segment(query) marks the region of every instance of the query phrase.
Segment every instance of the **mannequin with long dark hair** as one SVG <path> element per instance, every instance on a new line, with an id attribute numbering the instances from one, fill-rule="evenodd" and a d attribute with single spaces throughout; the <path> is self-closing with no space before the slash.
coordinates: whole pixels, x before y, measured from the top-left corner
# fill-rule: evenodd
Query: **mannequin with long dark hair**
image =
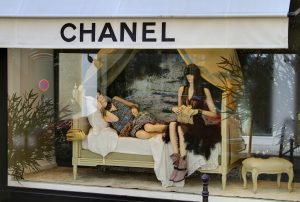
<path id="1" fill-rule="evenodd" d="M 192 151 L 196 154 L 203 155 L 207 159 L 209 158 L 211 149 L 215 147 L 215 144 L 221 140 L 220 133 L 220 124 L 209 124 L 205 121 L 205 117 L 212 118 L 216 118 L 219 116 L 212 98 L 210 90 L 207 88 L 201 76 L 200 68 L 194 64 L 191 64 L 186 66 L 184 73 L 186 81 L 186 85 L 180 87 L 178 91 L 178 106 L 172 108 L 172 111 L 177 114 L 181 112 L 183 106 L 191 106 L 195 112 L 193 116 L 193 124 L 188 123 L 172 122 L 169 125 L 169 133 L 172 146 L 173 154 L 170 156 L 173 162 L 174 170 L 171 176 L 170 180 L 176 182 L 182 181 L 187 175 L 187 159 L 186 161 L 187 150 Z"/>

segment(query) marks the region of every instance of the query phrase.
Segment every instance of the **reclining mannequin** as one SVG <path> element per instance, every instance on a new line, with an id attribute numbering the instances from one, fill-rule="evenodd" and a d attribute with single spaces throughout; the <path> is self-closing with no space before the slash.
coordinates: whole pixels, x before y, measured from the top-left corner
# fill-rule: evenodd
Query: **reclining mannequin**
<path id="1" fill-rule="evenodd" d="M 166 131 L 167 125 L 162 121 L 157 120 L 154 116 L 147 112 L 138 112 L 138 105 L 122 98 L 115 96 L 110 103 L 107 98 L 98 91 L 97 96 L 98 104 L 101 112 L 103 112 L 104 118 L 107 122 L 111 122 L 111 126 L 117 131 L 120 136 L 127 136 L 136 137 L 142 139 L 148 139 L 153 137 Z"/>

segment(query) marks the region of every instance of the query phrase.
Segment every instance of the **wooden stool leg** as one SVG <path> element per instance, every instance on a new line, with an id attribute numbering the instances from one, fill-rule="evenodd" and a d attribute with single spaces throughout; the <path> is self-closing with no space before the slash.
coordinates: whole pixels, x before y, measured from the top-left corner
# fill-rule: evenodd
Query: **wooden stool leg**
<path id="1" fill-rule="evenodd" d="M 77 177 L 77 169 L 78 171 L 77 165 L 73 165 L 73 177 L 75 181 Z"/>
<path id="2" fill-rule="evenodd" d="M 277 184 L 278 188 L 280 188 L 281 174 L 280 172 L 278 175 L 277 173 Z"/>
<path id="3" fill-rule="evenodd" d="M 294 176 L 293 168 L 290 168 L 287 173 L 289 178 L 288 183 L 288 188 L 289 192 L 292 192 L 292 183 Z"/>
<path id="4" fill-rule="evenodd" d="M 247 173 L 245 168 L 243 165 L 242 170 L 242 176 L 244 184 L 243 185 L 244 188 L 247 188 L 247 184 L 246 173 Z"/>
<path id="5" fill-rule="evenodd" d="M 256 193 L 257 189 L 257 181 L 258 173 L 256 169 L 255 168 L 252 170 L 252 174 L 253 188 L 253 192 Z"/>

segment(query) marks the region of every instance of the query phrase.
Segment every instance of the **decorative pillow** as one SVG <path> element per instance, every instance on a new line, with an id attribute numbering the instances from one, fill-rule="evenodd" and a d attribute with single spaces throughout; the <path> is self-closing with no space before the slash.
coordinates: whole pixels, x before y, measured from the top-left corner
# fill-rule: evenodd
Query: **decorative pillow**
<path id="1" fill-rule="evenodd" d="M 67 140 L 70 141 L 77 141 L 84 140 L 86 137 L 85 133 L 80 129 L 71 129 L 67 132 L 66 137 L 67 135 Z"/>

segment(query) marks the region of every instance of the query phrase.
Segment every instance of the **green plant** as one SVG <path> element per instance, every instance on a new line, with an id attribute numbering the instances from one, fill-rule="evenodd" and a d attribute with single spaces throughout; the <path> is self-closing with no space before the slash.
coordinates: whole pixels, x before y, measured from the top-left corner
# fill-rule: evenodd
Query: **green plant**
<path id="1" fill-rule="evenodd" d="M 24 93 L 23 95 L 19 96 L 15 93 L 8 97 L 8 173 L 18 180 L 23 179 L 24 170 L 37 171 L 40 169 L 40 161 L 43 160 L 51 161 L 53 159 L 54 153 L 55 123 L 56 119 L 53 100 L 34 92 L 32 90 L 28 93 Z M 69 112 L 65 106 L 61 112 L 66 115 Z"/>
<path id="2" fill-rule="evenodd" d="M 222 70 L 219 76 L 223 84 L 222 88 L 227 92 L 227 96 L 231 96 L 232 103 L 228 103 L 229 107 L 228 114 L 238 114 L 242 122 L 251 117 L 257 124 L 263 123 L 262 119 L 266 120 L 269 118 L 270 104 L 270 96 L 273 77 L 273 55 L 269 54 L 263 54 L 255 53 L 249 54 L 245 53 L 241 53 L 238 58 L 237 55 L 228 58 L 221 57 L 221 61 L 217 64 Z M 266 131 L 272 130 L 267 126 L 261 126 L 259 127 L 264 127 Z"/>
<path id="3" fill-rule="evenodd" d="M 222 70 L 219 75 L 219 79 L 220 79 L 223 85 L 219 87 L 227 93 L 224 95 L 230 97 L 230 101 L 227 105 L 227 110 L 226 112 L 229 116 L 234 115 L 238 115 L 242 122 L 246 120 L 251 116 L 249 111 L 250 109 L 250 102 L 249 97 L 250 99 L 249 93 L 245 87 L 245 73 L 242 68 L 237 57 L 233 56 L 229 58 L 221 57 L 221 61 L 217 64 Z"/>

